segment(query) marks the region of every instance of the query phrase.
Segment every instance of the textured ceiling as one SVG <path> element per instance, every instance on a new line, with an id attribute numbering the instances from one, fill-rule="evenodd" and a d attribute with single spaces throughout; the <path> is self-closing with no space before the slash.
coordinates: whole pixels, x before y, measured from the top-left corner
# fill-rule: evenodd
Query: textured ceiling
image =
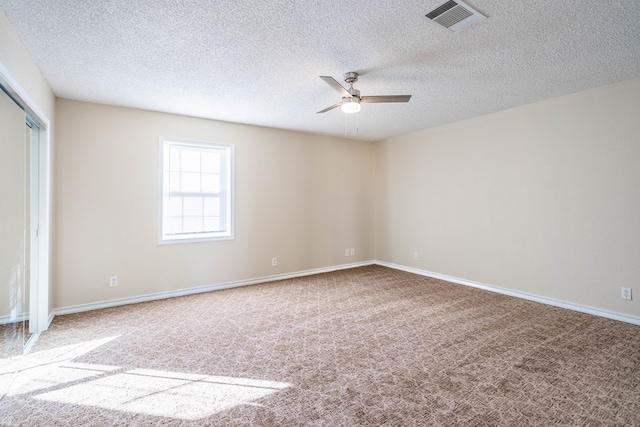
<path id="1" fill-rule="evenodd" d="M 209 1 L 205 0 L 98 0 L 0 0 L 1 6 L 58 97 L 273 127 L 370 140 L 377 140 L 640 76 L 640 2 L 636 0 L 605 1 L 601 0 L 468 0 L 471 5 L 489 18 L 456 35 L 423 16 L 444 0 L 316 0 L 312 1 L 274 0 Z M 340 101 L 339 95 L 317 76 L 330 74 L 343 84 L 343 74 L 349 70 L 362 73 L 356 87 L 365 95 L 413 94 L 408 104 L 364 104 L 360 113 L 347 116 L 338 109 L 319 115 L 318 110 Z"/>

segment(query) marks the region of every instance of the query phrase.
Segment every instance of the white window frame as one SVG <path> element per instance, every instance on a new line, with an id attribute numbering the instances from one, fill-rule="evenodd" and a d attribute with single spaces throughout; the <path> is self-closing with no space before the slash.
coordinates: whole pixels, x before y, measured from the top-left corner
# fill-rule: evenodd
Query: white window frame
<path id="1" fill-rule="evenodd" d="M 167 244 L 229 240 L 234 239 L 234 171 L 235 167 L 234 156 L 234 144 L 194 140 L 181 138 L 165 137 L 159 137 L 159 187 L 158 196 L 158 244 Z M 226 217 L 227 230 L 207 233 L 187 233 L 176 235 L 166 235 L 163 230 L 164 220 L 165 172 L 164 168 L 165 164 L 164 154 L 166 146 L 182 146 L 192 148 L 212 149 L 223 150 L 226 154 L 226 161 L 223 165 L 225 170 L 222 176 L 220 194 L 221 209 Z M 181 197 L 185 197 L 183 193 L 173 192 Z"/>

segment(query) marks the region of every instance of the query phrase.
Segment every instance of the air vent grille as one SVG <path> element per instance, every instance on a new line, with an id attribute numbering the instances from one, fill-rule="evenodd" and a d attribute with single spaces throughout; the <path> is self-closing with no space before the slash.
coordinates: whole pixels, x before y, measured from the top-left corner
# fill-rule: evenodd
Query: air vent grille
<path id="1" fill-rule="evenodd" d="M 438 16 L 458 5 L 455 1 L 448 1 L 448 2 L 437 8 L 431 12 L 426 15 L 429 19 L 434 19 Z"/>
<path id="2" fill-rule="evenodd" d="M 448 28 L 469 17 L 473 15 L 472 12 L 460 6 L 456 6 L 447 13 L 440 15 L 433 20 L 447 28 Z"/>
<path id="3" fill-rule="evenodd" d="M 486 18 L 486 17 L 463 2 L 450 0 L 435 9 L 427 14 L 426 17 L 454 32 L 458 32 Z"/>

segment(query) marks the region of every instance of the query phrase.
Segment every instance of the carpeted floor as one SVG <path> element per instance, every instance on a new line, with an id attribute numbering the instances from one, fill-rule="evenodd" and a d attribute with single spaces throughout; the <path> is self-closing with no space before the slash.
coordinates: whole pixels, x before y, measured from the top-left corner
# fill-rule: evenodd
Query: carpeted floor
<path id="1" fill-rule="evenodd" d="M 13 356 L 21 355 L 23 351 L 23 348 L 29 338 L 28 329 L 28 321 L 13 322 L 15 323 L 0 324 L 0 359 Z"/>
<path id="2" fill-rule="evenodd" d="M 58 317 L 38 341 L 27 359 L 2 359 L 0 390 L 9 388 L 0 402 L 0 424 L 12 426 L 355 426 L 359 425 L 418 426 L 640 426 L 640 327 L 431 279 L 378 266 L 370 266 L 253 286 Z"/>

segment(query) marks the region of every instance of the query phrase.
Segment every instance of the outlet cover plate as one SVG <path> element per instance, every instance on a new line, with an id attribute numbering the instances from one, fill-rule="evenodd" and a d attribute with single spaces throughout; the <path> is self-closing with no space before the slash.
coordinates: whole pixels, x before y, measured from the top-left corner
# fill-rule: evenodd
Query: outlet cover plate
<path id="1" fill-rule="evenodd" d="M 622 287 L 621 290 L 621 298 L 627 300 L 632 300 L 632 291 L 630 288 L 626 288 Z"/>

